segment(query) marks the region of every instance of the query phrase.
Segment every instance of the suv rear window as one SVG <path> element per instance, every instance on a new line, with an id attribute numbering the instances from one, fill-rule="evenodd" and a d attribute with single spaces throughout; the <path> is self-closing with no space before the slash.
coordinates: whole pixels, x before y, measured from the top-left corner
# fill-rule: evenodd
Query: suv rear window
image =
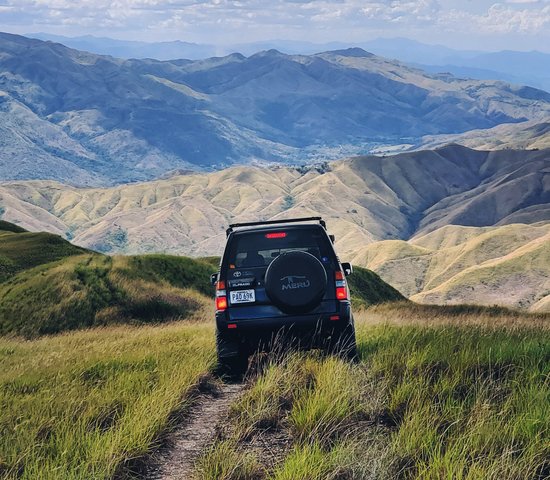
<path id="1" fill-rule="evenodd" d="M 335 263 L 334 251 L 327 236 L 322 230 L 316 228 L 312 229 L 286 229 L 259 232 L 241 233 L 236 235 L 231 243 L 226 262 L 229 268 L 256 267 L 268 266 L 278 255 L 291 251 L 304 251 L 316 256 L 326 267 L 334 267 Z"/>

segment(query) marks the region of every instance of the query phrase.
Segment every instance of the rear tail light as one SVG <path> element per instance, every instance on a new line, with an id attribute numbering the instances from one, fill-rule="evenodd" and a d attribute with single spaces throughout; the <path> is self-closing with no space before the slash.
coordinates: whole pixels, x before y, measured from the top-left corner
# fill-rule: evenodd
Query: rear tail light
<path id="1" fill-rule="evenodd" d="M 335 272 L 335 280 L 336 300 L 348 300 L 348 293 L 346 285 L 345 274 L 339 270 Z"/>
<path id="2" fill-rule="evenodd" d="M 286 236 L 286 232 L 271 232 L 273 233 L 268 233 L 264 236 L 268 239 L 285 238 Z"/>
<path id="3" fill-rule="evenodd" d="M 226 310 L 228 305 L 227 300 L 225 285 L 225 281 L 221 280 L 216 283 L 216 311 L 222 311 Z"/>

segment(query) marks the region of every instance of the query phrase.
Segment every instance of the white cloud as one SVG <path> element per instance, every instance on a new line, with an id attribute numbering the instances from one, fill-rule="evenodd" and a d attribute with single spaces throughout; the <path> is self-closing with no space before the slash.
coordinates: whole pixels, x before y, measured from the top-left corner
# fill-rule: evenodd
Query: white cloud
<path id="1" fill-rule="evenodd" d="M 460 31 L 502 34 L 511 34 L 536 35 L 550 28 L 550 5 L 540 6 L 537 8 L 529 8 L 517 9 L 501 3 L 494 3 L 484 14 L 478 15 L 463 11 L 453 10 L 440 20 L 440 24 L 444 25 L 449 28 Z"/>
<path id="2" fill-rule="evenodd" d="M 419 37 L 445 43 L 446 32 L 463 32 L 470 35 L 508 35 L 511 43 L 515 37 L 534 37 L 550 31 L 550 0 L 312 0 L 39 0 L 0 0 L 0 26 L 14 25 L 26 32 L 44 30 L 51 33 L 70 34 L 98 34 L 138 39 L 146 33 L 149 40 L 178 39 L 208 42 L 215 41 L 243 41 L 275 38 L 298 38 L 319 41 L 358 39 L 363 41 L 375 35 Z"/>

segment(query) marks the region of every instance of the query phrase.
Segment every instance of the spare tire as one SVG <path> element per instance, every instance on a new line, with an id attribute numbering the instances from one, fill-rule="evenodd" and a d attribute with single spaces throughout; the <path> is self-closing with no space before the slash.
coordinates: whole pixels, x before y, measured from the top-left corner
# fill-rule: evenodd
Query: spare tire
<path id="1" fill-rule="evenodd" d="M 325 269 L 319 260 L 311 254 L 303 251 L 292 251 L 280 255 L 272 261 L 267 269 L 265 277 L 265 287 L 267 295 L 278 308 L 285 313 L 303 313 L 313 310 L 321 301 L 325 293 L 327 285 L 327 277 Z"/>

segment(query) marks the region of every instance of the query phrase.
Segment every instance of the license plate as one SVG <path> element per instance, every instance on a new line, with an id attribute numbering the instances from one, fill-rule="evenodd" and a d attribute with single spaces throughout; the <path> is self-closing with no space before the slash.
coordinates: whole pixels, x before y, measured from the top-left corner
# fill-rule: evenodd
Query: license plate
<path id="1" fill-rule="evenodd" d="M 230 302 L 231 304 L 255 302 L 255 289 L 250 289 L 246 290 L 232 291 L 230 293 Z"/>

